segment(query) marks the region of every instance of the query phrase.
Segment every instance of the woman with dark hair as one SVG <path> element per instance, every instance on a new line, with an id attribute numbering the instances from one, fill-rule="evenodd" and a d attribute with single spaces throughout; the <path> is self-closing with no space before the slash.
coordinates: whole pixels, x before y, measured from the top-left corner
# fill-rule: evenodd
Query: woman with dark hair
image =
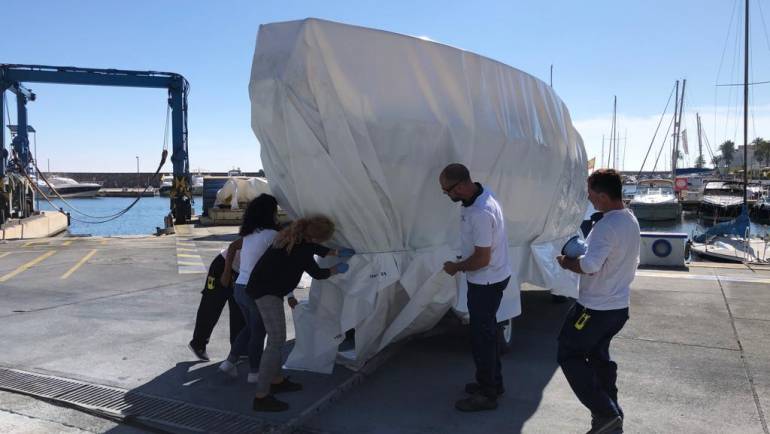
<path id="1" fill-rule="evenodd" d="M 247 381 L 256 382 L 258 369 L 262 353 L 265 331 L 257 309 L 252 300 L 245 294 L 245 286 L 253 268 L 265 251 L 271 244 L 277 233 L 277 201 L 272 195 L 262 194 L 250 202 L 244 214 L 243 222 L 239 231 L 240 238 L 231 243 L 227 250 L 225 264 L 225 270 L 221 277 L 221 284 L 229 286 L 232 276 L 229 265 L 235 260 L 236 252 L 240 250 L 240 271 L 234 285 L 233 296 L 245 319 L 246 325 L 231 344 L 231 350 L 226 360 L 221 363 L 219 369 L 231 377 L 237 377 L 238 373 L 235 363 L 240 355 L 248 354 L 250 369 Z"/>
<path id="2" fill-rule="evenodd" d="M 292 382 L 281 374 L 282 348 L 286 340 L 286 323 L 282 299 L 296 287 L 305 271 L 315 279 L 326 279 L 335 274 L 347 272 L 349 265 L 341 262 L 328 269 L 320 268 L 314 258 L 314 254 L 323 257 L 330 256 L 349 257 L 356 253 L 351 249 L 333 250 L 318 244 L 330 240 L 335 230 L 335 224 L 328 218 L 320 215 L 297 220 L 278 234 L 270 247 L 264 254 L 251 273 L 246 289 L 247 294 L 254 299 L 252 303 L 257 307 L 267 333 L 267 343 L 260 363 L 256 394 L 252 408 L 257 411 L 283 411 L 288 409 L 288 404 L 275 398 L 272 394 L 302 390 L 302 384 Z"/>
<path id="3" fill-rule="evenodd" d="M 252 243 L 247 243 L 246 263 L 242 265 L 240 260 L 244 237 L 266 229 L 271 231 L 270 240 L 265 245 L 269 245 L 276 232 L 277 201 L 272 196 L 264 194 L 251 201 L 244 213 L 243 222 L 239 231 L 240 238 L 224 249 L 211 263 L 197 313 L 193 337 L 188 346 L 198 359 L 209 362 L 209 357 L 206 351 L 206 346 L 226 302 L 228 306 L 230 321 L 230 342 L 232 346 L 246 324 L 243 313 L 236 300 L 231 282 L 233 277 L 247 281 L 250 272 L 259 257 L 252 258 Z M 229 251 L 233 252 L 229 264 L 227 259 Z M 239 271 L 246 273 L 241 279 Z M 265 339 L 263 330 L 261 339 Z M 257 358 L 256 364 L 260 363 Z"/>

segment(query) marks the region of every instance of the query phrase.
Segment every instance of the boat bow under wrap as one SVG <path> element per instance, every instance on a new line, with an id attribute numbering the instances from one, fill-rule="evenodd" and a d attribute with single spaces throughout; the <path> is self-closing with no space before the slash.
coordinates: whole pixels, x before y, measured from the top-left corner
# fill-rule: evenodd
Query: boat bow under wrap
<path id="1" fill-rule="evenodd" d="M 513 271 L 498 318 L 505 319 L 520 315 L 519 286 L 524 281 L 575 296 L 577 276 L 560 269 L 554 260 L 566 240 L 575 234 L 587 204 L 585 191 L 586 159 L 582 139 L 572 125 L 567 108 L 548 85 L 530 75 L 490 59 L 441 44 L 402 35 L 314 19 L 299 21 L 260 26 L 249 88 L 252 106 L 252 127 L 261 145 L 261 159 L 273 193 L 292 218 L 318 212 L 329 215 L 338 225 L 332 244 L 354 247 L 359 253 L 350 260 L 350 272 L 324 281 L 313 281 L 309 302 L 294 309 L 297 342 L 286 364 L 291 368 L 330 372 L 345 330 L 356 329 L 355 351 L 343 355 L 348 365 L 359 366 L 390 342 L 431 327 L 457 303 L 461 278 L 452 278 L 442 271 L 442 263 L 459 255 L 459 206 L 443 195 L 438 183 L 439 172 L 450 162 L 466 163 L 475 179 L 494 192 L 504 209 Z M 332 265 L 334 260 L 321 260 L 322 265 Z"/>

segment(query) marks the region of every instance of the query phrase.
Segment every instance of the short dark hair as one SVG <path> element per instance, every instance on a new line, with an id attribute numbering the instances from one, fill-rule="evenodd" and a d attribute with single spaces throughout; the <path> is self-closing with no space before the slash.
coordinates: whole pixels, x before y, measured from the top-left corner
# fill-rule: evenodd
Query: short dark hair
<path id="1" fill-rule="evenodd" d="M 271 195 L 263 193 L 251 201 L 244 212 L 243 221 L 238 234 L 243 237 L 251 234 L 258 230 L 269 229 L 277 230 L 278 226 L 275 220 L 275 214 L 277 210 L 277 200 Z"/>
<path id="2" fill-rule="evenodd" d="M 620 174 L 613 169 L 600 169 L 593 172 L 588 178 L 588 187 L 598 193 L 604 193 L 614 200 L 622 200 L 622 180 Z"/>
<path id="3" fill-rule="evenodd" d="M 445 180 L 451 182 L 465 182 L 470 181 L 470 174 L 468 168 L 462 164 L 458 163 L 453 163 L 446 166 L 442 171 L 440 176 Z"/>

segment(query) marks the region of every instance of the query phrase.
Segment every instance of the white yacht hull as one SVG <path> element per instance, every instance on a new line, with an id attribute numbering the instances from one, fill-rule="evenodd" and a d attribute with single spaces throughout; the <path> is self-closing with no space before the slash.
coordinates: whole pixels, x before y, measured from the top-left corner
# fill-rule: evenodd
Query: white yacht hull
<path id="1" fill-rule="evenodd" d="M 682 206 L 678 202 L 660 203 L 651 203 L 631 202 L 630 207 L 637 219 L 649 221 L 662 221 L 678 219 L 681 215 L 682 211 Z"/>

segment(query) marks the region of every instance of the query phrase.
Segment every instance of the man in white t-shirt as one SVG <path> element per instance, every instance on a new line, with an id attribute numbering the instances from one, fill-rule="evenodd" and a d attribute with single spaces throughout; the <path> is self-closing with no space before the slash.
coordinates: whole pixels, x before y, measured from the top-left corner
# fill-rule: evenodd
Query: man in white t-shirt
<path id="1" fill-rule="evenodd" d="M 622 433 L 623 412 L 618 402 L 616 382 L 617 376 L 617 364 L 610 359 L 609 349 L 611 340 L 622 328 L 628 319 L 630 286 L 639 262 L 640 230 L 637 220 L 624 206 L 622 199 L 622 183 L 620 175 L 613 169 L 596 170 L 588 179 L 588 197 L 596 210 L 603 213 L 603 217 L 595 223 L 586 240 L 586 253 L 578 258 L 559 256 L 557 260 L 561 267 L 581 275 L 578 300 L 569 312 L 560 334 L 558 342 L 558 362 L 576 396 L 592 413 L 592 427 L 589 433 Z"/>
<path id="2" fill-rule="evenodd" d="M 468 285 L 467 300 L 470 323 L 472 352 L 476 368 L 475 381 L 466 385 L 465 390 L 470 396 L 457 402 L 455 406 L 459 411 L 472 411 L 491 410 L 497 408 L 497 397 L 504 392 L 498 343 L 496 314 L 501 302 L 503 292 L 507 286 L 511 273 L 507 236 L 501 207 L 491 192 L 480 184 L 472 181 L 468 170 L 463 164 L 456 163 L 448 165 L 442 172 L 438 180 L 443 191 L 453 202 L 462 202 L 461 215 L 461 238 L 462 260 L 458 262 L 446 262 L 443 269 L 450 275 L 465 271 Z"/>

